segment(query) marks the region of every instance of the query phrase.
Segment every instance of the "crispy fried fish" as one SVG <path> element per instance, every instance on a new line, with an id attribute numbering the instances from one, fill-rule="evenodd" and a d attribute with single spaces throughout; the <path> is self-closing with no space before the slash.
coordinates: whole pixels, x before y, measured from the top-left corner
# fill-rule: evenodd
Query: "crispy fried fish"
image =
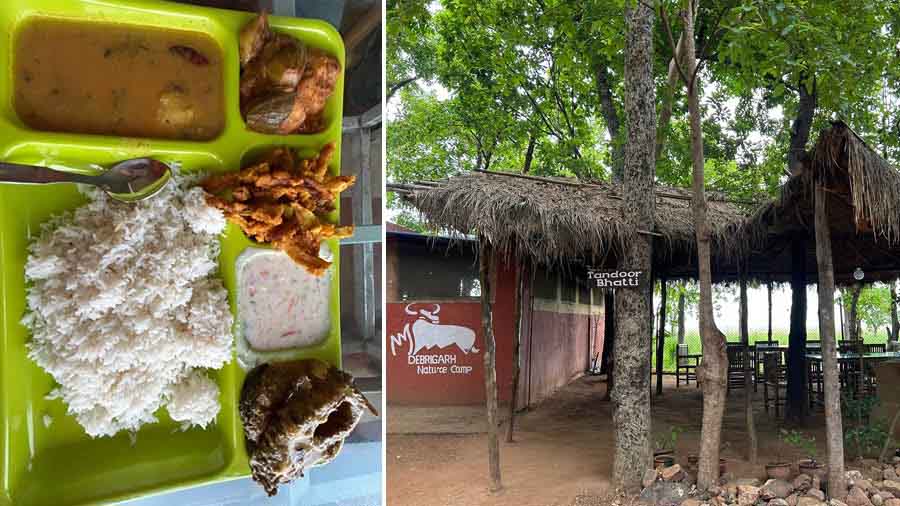
<path id="1" fill-rule="evenodd" d="M 285 147 L 276 148 L 266 153 L 260 161 L 239 171 L 210 177 L 202 183 L 209 204 L 223 211 L 227 219 L 237 224 L 249 236 L 258 242 L 269 243 L 285 252 L 296 262 L 315 275 L 323 275 L 331 263 L 319 257 L 321 242 L 326 239 L 349 237 L 353 232 L 353 226 L 339 226 L 323 221 L 324 216 L 335 209 L 334 204 L 340 193 L 355 182 L 354 176 L 333 176 L 327 173 L 328 164 L 334 153 L 334 145 L 328 143 L 314 160 L 299 159 L 294 151 Z"/>
<path id="2" fill-rule="evenodd" d="M 287 362 L 263 364 L 250 371 L 242 387 L 239 409 L 242 420 L 253 479 L 262 485 L 269 496 L 276 495 L 279 484 L 286 484 L 303 475 L 304 470 L 329 463 L 337 456 L 345 439 L 355 428 L 366 409 L 377 416 L 377 411 L 354 385 L 352 376 L 319 360 L 310 359 Z"/>

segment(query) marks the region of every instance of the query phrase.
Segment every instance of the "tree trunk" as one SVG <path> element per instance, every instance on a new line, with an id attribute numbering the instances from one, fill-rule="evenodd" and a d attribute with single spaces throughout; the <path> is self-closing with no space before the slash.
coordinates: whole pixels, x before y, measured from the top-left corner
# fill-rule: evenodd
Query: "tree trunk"
<path id="1" fill-rule="evenodd" d="M 799 96 L 799 101 L 797 113 L 791 127 L 790 140 L 788 156 L 788 167 L 791 174 L 796 175 L 805 166 L 803 162 L 806 155 L 806 145 L 808 141 L 817 105 L 817 89 L 815 76 L 810 80 L 802 75 L 798 84 Z M 808 84 L 811 80 L 813 90 L 810 93 Z"/>
<path id="2" fill-rule="evenodd" d="M 676 86 L 680 81 L 678 77 L 677 69 L 676 65 L 681 64 L 683 58 L 685 41 L 683 32 L 676 45 L 675 53 L 669 63 L 667 79 L 667 85 L 664 89 L 664 92 L 657 130 L 657 141 L 655 149 L 655 157 L 657 162 L 660 160 L 667 135 L 672 114 Z"/>
<path id="3" fill-rule="evenodd" d="M 509 423 L 507 429 L 506 440 L 509 444 L 513 442 L 514 424 L 521 367 L 520 362 L 521 359 L 522 327 L 523 310 L 525 302 L 525 280 L 528 279 L 531 265 L 530 257 L 525 257 L 522 263 L 522 267 L 518 270 L 517 279 L 517 290 L 515 314 L 515 332 L 514 336 L 515 340 L 513 354 L 513 371 L 512 392 L 509 413 Z"/>
<path id="4" fill-rule="evenodd" d="M 752 401 L 752 371 L 750 361 L 748 313 L 748 308 L 747 285 L 746 277 L 742 275 L 740 282 L 740 327 L 741 341 L 744 346 L 743 362 L 744 384 L 744 407 L 748 438 L 748 460 L 752 465 L 756 465 L 758 452 L 758 446 Z"/>
<path id="5" fill-rule="evenodd" d="M 657 381 L 656 390 L 656 395 L 661 395 L 663 391 L 663 368 L 665 344 L 665 335 L 667 300 L 667 282 L 665 278 L 661 278 L 660 282 L 661 292 L 661 297 L 659 323 L 659 327 L 657 330 L 656 368 Z"/>
<path id="6" fill-rule="evenodd" d="M 802 235 L 798 234 L 791 239 L 792 269 L 791 288 L 792 294 L 791 319 L 787 363 L 787 384 L 785 414 L 786 420 L 795 424 L 802 424 L 808 409 L 806 367 L 806 330 L 807 307 L 806 284 L 806 240 Z"/>
<path id="7" fill-rule="evenodd" d="M 858 341 L 860 338 L 858 316 L 858 303 L 862 287 L 861 283 L 857 282 L 853 284 L 851 295 L 851 305 L 849 313 L 848 322 L 849 337 L 851 341 Z"/>
<path id="8" fill-rule="evenodd" d="M 890 340 L 893 342 L 897 342 L 900 337 L 900 320 L 898 320 L 898 296 L 896 287 L 897 283 L 897 280 L 893 280 L 890 285 L 891 299 L 891 321 Z"/>
<path id="9" fill-rule="evenodd" d="M 696 231 L 700 296 L 699 307 L 699 318 L 703 357 L 697 372 L 703 394 L 703 408 L 697 486 L 703 491 L 717 484 L 719 473 L 719 459 L 727 382 L 726 336 L 716 327 L 713 310 L 710 241 L 707 204 L 704 183 L 704 159 L 698 77 L 694 74 L 697 65 L 694 44 L 694 31 L 692 15 L 695 5 L 692 0 L 687 0 L 687 8 L 682 11 L 685 45 L 684 66 L 687 88 L 691 135 L 691 145 L 693 172 L 692 179 L 693 194 L 692 205 Z"/>
<path id="10" fill-rule="evenodd" d="M 823 374 L 826 427 L 826 441 L 828 456 L 828 493 L 832 498 L 843 499 L 847 492 L 844 469 L 843 434 L 839 377 L 834 332 L 834 277 L 830 233 L 828 226 L 825 189 L 818 183 L 816 187 L 815 202 L 815 232 L 818 275 L 818 310 L 823 362 Z"/>
<path id="11" fill-rule="evenodd" d="M 614 488 L 632 493 L 640 491 L 642 475 L 652 464 L 650 395 L 652 302 L 652 236 L 635 233 L 624 242 L 620 269 L 642 271 L 639 287 L 616 290 L 616 333 L 614 369 L 615 382 L 612 395 L 614 424 L 616 431 L 612 481 Z M 654 210 L 655 206 L 654 185 L 655 163 L 653 153 L 656 132 L 655 115 L 655 84 L 653 78 L 653 8 L 644 2 L 630 0 L 626 5 L 625 94 L 625 114 L 628 119 L 625 149 L 623 192 L 623 214 L 628 230 L 655 230 Z"/>
<path id="12" fill-rule="evenodd" d="M 498 408 L 496 374 L 495 341 L 493 330 L 491 268 L 493 257 L 491 245 L 483 236 L 480 241 L 480 273 L 482 317 L 482 328 L 485 344 L 484 357 L 485 394 L 486 400 L 489 462 L 490 488 L 491 492 L 497 492 L 502 489 L 499 456 L 498 423 Z"/>
<path id="13" fill-rule="evenodd" d="M 607 62 L 603 61 L 598 66 L 596 73 L 596 83 L 601 109 L 601 113 L 605 121 L 612 148 L 611 152 L 612 162 L 611 166 L 612 170 L 611 179 L 615 182 L 622 182 L 624 174 L 624 146 L 620 137 L 621 130 L 619 117 L 615 105 Z"/>
<path id="14" fill-rule="evenodd" d="M 607 289 L 604 293 L 604 343 L 602 351 L 601 364 L 601 374 L 607 374 L 607 387 L 606 392 L 602 400 L 606 401 L 610 401 L 614 378 L 613 377 L 613 369 L 615 342 L 615 301 L 612 289 Z"/>
<path id="15" fill-rule="evenodd" d="M 678 344 L 684 344 L 685 340 L 685 296 L 683 292 L 679 292 L 678 307 Z"/>
<path id="16" fill-rule="evenodd" d="M 771 282 L 767 282 L 768 320 L 768 324 L 767 341 L 771 343 L 773 336 L 773 326 L 772 311 L 773 307 L 772 303 L 773 287 Z"/>
<path id="17" fill-rule="evenodd" d="M 529 141 L 526 152 L 525 157 L 522 173 L 527 174 L 530 172 L 533 160 L 533 156 L 536 143 L 536 136 L 532 133 L 529 137 Z"/>

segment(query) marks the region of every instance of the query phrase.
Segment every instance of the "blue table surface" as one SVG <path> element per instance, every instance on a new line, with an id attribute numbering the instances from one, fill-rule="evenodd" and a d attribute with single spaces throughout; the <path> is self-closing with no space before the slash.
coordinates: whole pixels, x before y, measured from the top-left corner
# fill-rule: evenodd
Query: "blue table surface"
<path id="1" fill-rule="evenodd" d="M 275 497 L 267 497 L 263 489 L 249 478 L 245 478 L 182 490 L 119 503 L 119 506 L 238 506 L 246 505 L 265 506 L 377 506 L 382 505 L 382 456 L 381 419 L 359 425 L 351 436 L 336 459 L 328 465 L 310 470 L 303 479 L 298 480 L 288 486 L 282 486 Z"/>

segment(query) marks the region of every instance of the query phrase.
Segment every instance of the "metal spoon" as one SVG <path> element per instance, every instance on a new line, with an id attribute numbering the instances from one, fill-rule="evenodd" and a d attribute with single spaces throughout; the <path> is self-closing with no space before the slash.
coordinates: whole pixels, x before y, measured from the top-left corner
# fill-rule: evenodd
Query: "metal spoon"
<path id="1" fill-rule="evenodd" d="M 136 158 L 117 163 L 99 174 L 90 175 L 61 171 L 39 166 L 24 165 L 0 162 L 0 182 L 39 184 L 72 182 L 94 185 L 106 192 L 111 198 L 123 202 L 135 202 L 152 197 L 164 188 L 171 176 L 171 168 L 161 161 L 150 158 Z"/>

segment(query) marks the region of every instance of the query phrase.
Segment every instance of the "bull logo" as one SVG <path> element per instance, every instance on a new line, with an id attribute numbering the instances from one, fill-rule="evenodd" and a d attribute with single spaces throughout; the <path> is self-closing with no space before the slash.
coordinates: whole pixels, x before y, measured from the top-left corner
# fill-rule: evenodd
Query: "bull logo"
<path id="1" fill-rule="evenodd" d="M 455 344 L 464 354 L 475 353 L 479 351 L 475 346 L 475 332 L 470 328 L 454 325 L 441 325 L 438 314 L 441 308 L 439 304 L 431 304 L 424 308 L 413 309 L 414 304 L 410 304 L 405 307 L 405 314 L 416 317 L 414 322 L 405 324 L 402 332 L 391 336 L 391 354 L 397 356 L 397 347 L 401 347 L 404 342 L 409 342 L 408 355 L 416 355 L 419 351 L 434 348 L 446 348 Z"/>

